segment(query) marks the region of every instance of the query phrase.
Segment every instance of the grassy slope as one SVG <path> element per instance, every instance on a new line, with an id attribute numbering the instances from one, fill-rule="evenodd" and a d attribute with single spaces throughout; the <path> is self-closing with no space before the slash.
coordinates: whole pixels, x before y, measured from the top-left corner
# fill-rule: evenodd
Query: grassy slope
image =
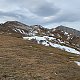
<path id="1" fill-rule="evenodd" d="M 8 36 L 4 36 L 0 35 L 0 80 L 80 80 L 80 67 L 76 65 L 73 61 L 80 61 L 80 56 L 77 56 L 73 54 L 68 53 L 64 51 L 61 51 L 61 50 L 49 47 L 47 47 L 40 45 L 34 44 L 34 43 L 29 41 L 25 41 L 20 38 L 12 37 Z"/>

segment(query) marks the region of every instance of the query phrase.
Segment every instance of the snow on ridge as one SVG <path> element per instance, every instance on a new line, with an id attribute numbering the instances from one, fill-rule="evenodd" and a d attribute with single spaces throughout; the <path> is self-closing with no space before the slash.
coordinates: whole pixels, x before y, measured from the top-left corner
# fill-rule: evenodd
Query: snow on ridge
<path id="1" fill-rule="evenodd" d="M 80 52 L 72 48 L 65 46 L 63 46 L 59 44 L 53 43 L 47 40 L 55 40 L 55 38 L 46 36 L 41 37 L 37 36 L 33 36 L 31 37 L 23 37 L 24 40 L 30 40 L 35 39 L 36 40 L 38 44 L 43 44 L 41 45 L 49 46 L 61 49 L 62 50 L 66 51 L 71 53 L 80 54 Z"/>
<path id="2" fill-rule="evenodd" d="M 16 31 L 15 32 L 19 31 L 21 34 L 23 33 L 20 29 L 16 28 L 12 30 Z"/>
<path id="3" fill-rule="evenodd" d="M 27 35 L 27 33 L 23 30 L 16 28 L 14 28 L 13 31 L 17 32 L 21 32 L 19 33 Z"/>

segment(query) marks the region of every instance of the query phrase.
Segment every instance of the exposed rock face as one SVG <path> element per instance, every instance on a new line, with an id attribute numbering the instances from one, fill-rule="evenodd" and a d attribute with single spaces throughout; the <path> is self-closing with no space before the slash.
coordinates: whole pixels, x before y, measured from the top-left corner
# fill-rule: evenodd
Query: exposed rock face
<path id="1" fill-rule="evenodd" d="M 67 32 L 76 36 L 80 36 L 80 31 L 67 27 L 60 25 L 62 26 L 58 26 L 56 29 L 66 32 Z"/>

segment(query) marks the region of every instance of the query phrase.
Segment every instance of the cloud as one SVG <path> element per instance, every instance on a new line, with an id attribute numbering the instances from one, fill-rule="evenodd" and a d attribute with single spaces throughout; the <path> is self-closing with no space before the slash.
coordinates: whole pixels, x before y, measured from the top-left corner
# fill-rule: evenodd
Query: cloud
<path id="1" fill-rule="evenodd" d="M 80 15 L 78 14 L 72 13 L 68 13 L 66 14 L 62 14 L 56 17 L 55 21 L 54 19 L 53 21 L 58 22 L 71 22 L 80 21 Z"/>
<path id="2" fill-rule="evenodd" d="M 20 21 L 22 21 L 26 23 L 31 24 L 32 23 L 33 24 L 37 23 L 35 24 L 40 24 L 45 22 L 44 19 L 44 18 L 49 16 L 49 18 L 52 14 L 52 16 L 57 14 L 58 13 L 60 9 L 55 6 L 53 5 L 55 4 L 50 3 L 45 0 L 44 1 L 40 0 L 42 1 L 32 0 L 27 0 L 29 1 L 23 0 L 24 1 L 20 0 L 6 0 L 8 1 L 4 0 L 2 1 L 2 5 L 0 2 L 1 5 L 0 6 L 1 7 L 0 10 L 0 16 L 3 17 L 4 20 L 4 16 L 9 17 L 12 17 L 13 20 L 13 17 Z M 6 7 L 4 7 L 5 4 Z M 8 19 L 12 20 L 10 18 Z"/>
<path id="3" fill-rule="evenodd" d="M 43 5 L 38 6 L 34 8 L 30 9 L 31 12 L 39 16 L 46 17 L 47 16 L 51 16 L 56 14 L 61 10 L 55 6 L 53 5 L 55 4 L 47 3 L 49 2 L 46 3 Z M 46 5 L 45 6 L 45 4 L 46 4 Z"/>
<path id="4" fill-rule="evenodd" d="M 52 25 L 57 24 L 65 23 L 69 24 L 67 23 L 71 24 L 69 23 L 73 24 L 73 27 L 75 22 L 75 26 L 76 25 L 78 21 L 78 25 L 80 21 L 80 1 L 78 0 L 73 0 L 75 1 L 71 0 L 0 0 L 0 22 L 12 20 L 17 20 L 27 24 L 32 24 L 30 25 L 34 24 L 49 25 L 54 24 Z"/>
<path id="5" fill-rule="evenodd" d="M 18 22 L 18 19 L 14 17 L 7 16 L 3 16 L 1 17 L 0 18 L 0 23 L 3 23 L 7 21 L 16 21 L 17 20 Z"/>
<path id="6" fill-rule="evenodd" d="M 51 17 L 51 18 L 47 23 L 47 24 L 52 23 L 56 23 L 69 22 L 69 23 L 72 22 L 80 21 L 80 17 L 79 13 L 71 12 L 65 12 L 67 13 L 64 12 L 62 13 L 61 13 L 55 16 L 56 17 Z"/>

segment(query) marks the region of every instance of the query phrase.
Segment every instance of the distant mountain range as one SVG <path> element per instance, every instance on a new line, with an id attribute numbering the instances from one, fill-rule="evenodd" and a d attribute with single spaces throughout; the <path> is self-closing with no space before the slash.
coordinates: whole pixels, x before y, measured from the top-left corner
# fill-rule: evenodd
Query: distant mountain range
<path id="1" fill-rule="evenodd" d="M 30 26 L 17 21 L 8 21 L 3 24 L 0 24 L 0 35 L 6 35 L 7 37 L 7 35 L 15 37 L 23 37 L 21 38 L 25 37 L 29 37 L 36 36 L 40 37 L 49 36 L 47 38 L 51 37 L 53 38 L 55 38 L 49 41 L 57 44 L 58 44 L 67 46 L 75 49 L 79 51 L 80 51 L 80 31 L 70 28 L 63 26 L 62 25 L 55 28 L 50 29 L 42 27 L 41 25 L 34 25 Z"/>

